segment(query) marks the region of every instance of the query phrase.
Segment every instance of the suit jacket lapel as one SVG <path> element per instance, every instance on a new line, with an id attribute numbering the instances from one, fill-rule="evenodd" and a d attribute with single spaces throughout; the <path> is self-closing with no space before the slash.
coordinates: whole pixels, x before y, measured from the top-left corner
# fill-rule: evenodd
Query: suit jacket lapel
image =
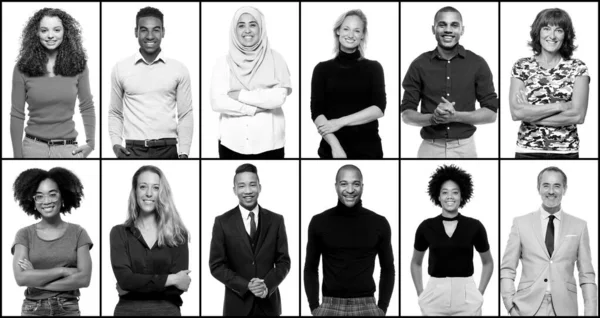
<path id="1" fill-rule="evenodd" d="M 241 212 L 238 205 L 236 209 L 236 214 L 235 212 L 234 218 L 235 224 L 238 232 L 243 236 L 245 244 L 250 252 L 252 251 L 248 237 L 247 239 L 248 234 L 245 228 L 241 214 Z"/>
<path id="2" fill-rule="evenodd" d="M 545 238 L 542 235 L 541 222 L 541 218 L 540 213 L 542 213 L 538 211 L 533 213 L 530 216 L 530 222 L 532 225 L 532 229 L 533 233 L 545 254 L 548 259 L 550 258 L 545 242 Z"/>
<path id="3" fill-rule="evenodd" d="M 558 251 L 564 241 L 566 237 L 567 230 L 570 225 L 570 221 L 571 219 L 569 215 L 564 212 L 564 209 L 562 213 L 562 218 L 559 231 L 559 239 L 555 248 L 555 254 Z"/>
<path id="4" fill-rule="evenodd" d="M 259 211 L 260 215 L 259 222 L 260 232 L 255 253 L 258 254 L 258 253 L 263 245 L 265 239 L 268 232 L 268 230 L 271 224 L 271 215 L 259 206 Z"/>

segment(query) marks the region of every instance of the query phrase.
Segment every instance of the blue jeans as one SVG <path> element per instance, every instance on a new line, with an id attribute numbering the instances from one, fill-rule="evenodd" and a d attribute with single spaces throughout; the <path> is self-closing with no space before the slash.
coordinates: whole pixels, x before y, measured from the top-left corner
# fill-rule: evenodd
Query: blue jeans
<path id="1" fill-rule="evenodd" d="M 33 140 L 29 138 L 24 138 L 22 144 L 22 150 L 23 158 L 67 158 L 76 159 L 83 158 L 83 151 L 73 156 L 72 152 L 79 146 L 70 144 L 64 145 L 49 145 L 43 142 Z"/>
<path id="2" fill-rule="evenodd" d="M 46 299 L 36 300 L 25 299 L 22 306 L 22 316 L 80 316 L 78 301 L 78 299 L 74 298 L 51 297 Z"/>

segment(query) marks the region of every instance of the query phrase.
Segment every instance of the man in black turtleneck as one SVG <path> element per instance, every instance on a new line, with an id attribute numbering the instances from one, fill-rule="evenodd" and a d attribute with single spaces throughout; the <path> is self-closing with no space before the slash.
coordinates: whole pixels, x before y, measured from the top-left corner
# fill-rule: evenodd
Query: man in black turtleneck
<path id="1" fill-rule="evenodd" d="M 387 310 L 394 286 L 395 278 L 390 225 L 384 217 L 362 207 L 361 197 L 363 188 L 363 179 L 361 171 L 355 165 L 345 165 L 338 170 L 335 184 L 338 197 L 337 206 L 313 217 L 309 225 L 304 278 L 305 289 L 312 314 L 318 316 L 342 315 L 349 314 L 363 316 L 384 315 Z M 375 302 L 374 294 L 376 287 L 373 276 L 376 255 L 379 257 L 381 272 L 379 287 L 379 302 Z M 319 306 L 319 284 L 318 269 L 320 256 L 323 256 L 323 301 Z"/>

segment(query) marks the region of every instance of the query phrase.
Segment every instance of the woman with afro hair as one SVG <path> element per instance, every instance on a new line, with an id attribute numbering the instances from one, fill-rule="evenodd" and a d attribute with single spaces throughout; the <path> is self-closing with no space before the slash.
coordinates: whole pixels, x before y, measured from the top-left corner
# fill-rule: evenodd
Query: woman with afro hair
<path id="1" fill-rule="evenodd" d="M 22 33 L 20 50 L 18 60 L 13 72 L 12 87 L 12 99 L 10 128 L 14 158 L 85 158 L 92 152 L 95 146 L 95 110 L 90 85 L 86 54 L 82 45 L 80 24 L 68 14 L 60 9 L 45 8 L 36 12 L 28 21 Z M 87 143 L 78 147 L 76 140 L 78 133 L 75 128 L 74 115 L 76 99 L 79 99 L 79 109 L 82 116 Z M 27 103 L 29 117 L 23 139 L 23 130 L 25 118 L 25 103 Z"/>
<path id="2" fill-rule="evenodd" d="M 67 169 L 57 167 L 47 171 L 40 169 L 28 169 L 19 175 L 13 185 L 15 199 L 26 214 L 33 216 L 39 222 L 23 228 L 18 231 L 11 249 L 13 256 L 13 270 L 16 281 L 19 286 L 27 287 L 22 308 L 22 315 L 27 316 L 76 316 L 80 315 L 78 300 L 80 293 L 79 289 L 88 287 L 90 282 L 92 267 L 90 251 L 93 245 L 89 235 L 81 226 L 63 221 L 61 214 L 70 213 L 71 209 L 79 207 L 83 193 L 83 187 L 78 177 Z"/>
<path id="3" fill-rule="evenodd" d="M 411 275 L 416 289 L 419 296 L 418 301 L 423 315 L 447 315 L 480 316 L 483 303 L 483 294 L 492 275 L 493 269 L 493 262 L 485 228 L 480 221 L 463 215 L 457 211 L 471 199 L 473 192 L 472 176 L 462 169 L 454 165 L 444 165 L 437 168 L 429 181 L 428 193 L 432 202 L 442 209 L 441 214 L 436 217 L 427 219 L 421 223 L 416 232 L 413 257 L 411 261 Z M 473 259 L 473 246 L 480 254 L 483 266 L 479 289 L 472 278 L 474 272 Z M 425 252 L 429 248 L 428 272 L 430 276 L 427 287 L 423 290 L 422 271 L 421 266 Z"/>

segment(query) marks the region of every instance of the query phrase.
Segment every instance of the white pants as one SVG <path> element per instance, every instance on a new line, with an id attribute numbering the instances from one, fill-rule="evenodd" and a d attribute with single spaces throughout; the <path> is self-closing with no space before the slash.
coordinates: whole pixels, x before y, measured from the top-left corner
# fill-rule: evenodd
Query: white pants
<path id="1" fill-rule="evenodd" d="M 483 303 L 483 297 L 479 291 L 472 277 L 452 277 L 440 278 L 430 277 L 426 287 L 419 297 L 418 303 L 424 316 L 481 316 L 481 310 Z"/>

